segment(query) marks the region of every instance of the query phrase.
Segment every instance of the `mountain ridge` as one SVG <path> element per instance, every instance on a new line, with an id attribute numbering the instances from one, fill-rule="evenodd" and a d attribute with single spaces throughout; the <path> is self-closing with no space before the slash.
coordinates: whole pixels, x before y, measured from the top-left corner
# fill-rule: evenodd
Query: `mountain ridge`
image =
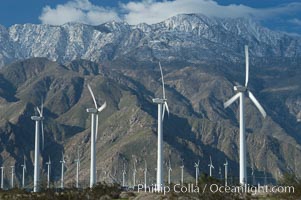
<path id="1" fill-rule="evenodd" d="M 200 14 L 180 14 L 159 23 L 150 25 L 145 24 L 129 25 L 123 22 L 109 22 L 97 26 L 75 23 L 68 23 L 60 26 L 27 24 L 21 25 L 14 25 L 8 28 L 1 27 L 0 34 L 0 64 L 2 66 L 16 60 L 20 60 L 33 57 L 46 57 L 51 60 L 65 64 L 75 59 L 84 59 L 99 62 L 110 61 L 127 56 L 134 58 L 138 61 L 149 60 L 176 61 L 184 61 L 192 63 L 198 63 L 202 60 L 212 61 L 212 57 L 216 55 L 222 55 L 221 59 L 233 62 L 238 61 L 241 57 L 236 53 L 241 50 L 244 44 L 248 44 L 252 46 L 250 54 L 254 57 L 272 56 L 295 57 L 300 57 L 301 51 L 301 37 L 290 36 L 283 33 L 272 31 L 247 18 L 228 19 L 216 18 L 210 18 Z M 190 54 L 185 53 L 189 49 Z"/>

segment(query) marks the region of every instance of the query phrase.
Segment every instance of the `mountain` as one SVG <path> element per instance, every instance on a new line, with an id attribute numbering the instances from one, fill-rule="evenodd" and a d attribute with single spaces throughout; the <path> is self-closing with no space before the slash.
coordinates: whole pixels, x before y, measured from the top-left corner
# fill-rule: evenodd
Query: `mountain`
<path id="1" fill-rule="evenodd" d="M 152 97 L 160 97 L 162 93 L 160 74 L 157 61 L 161 60 L 164 71 L 166 84 L 166 94 L 171 112 L 164 122 L 164 146 L 165 162 L 170 157 L 173 169 L 172 181 L 178 183 L 181 163 L 184 158 L 186 179 L 192 180 L 194 176 L 194 162 L 200 159 L 201 172 L 208 172 L 209 157 L 211 154 L 215 167 L 214 176 L 218 177 L 218 168 L 228 159 L 232 176 L 238 176 L 239 121 L 237 103 L 227 109 L 223 109 L 223 103 L 233 95 L 233 84 L 244 83 L 244 60 L 243 45 L 249 43 L 251 56 L 250 75 L 250 87 L 269 115 L 264 121 L 254 106 L 247 99 L 246 118 L 248 157 L 248 175 L 252 166 L 256 169 L 257 180 L 263 183 L 264 171 L 268 172 L 268 181 L 278 180 L 285 172 L 292 172 L 301 177 L 301 162 L 298 158 L 301 154 L 301 125 L 299 121 L 301 114 L 301 101 L 300 66 L 301 60 L 300 37 L 291 36 L 269 30 L 248 19 L 226 19 L 210 18 L 197 14 L 176 16 L 154 25 L 141 24 L 134 27 L 124 23 L 111 22 L 97 26 L 70 23 L 62 26 L 38 25 L 15 25 L 9 28 L 0 27 L 0 58 L 2 65 L 0 72 L 0 163 L 7 166 L 16 165 L 17 181 L 21 180 L 21 166 L 24 154 L 27 161 L 28 175 L 32 180 L 33 168 L 34 134 L 34 123 L 30 118 L 34 113 L 34 106 L 40 105 L 43 98 L 45 105 L 45 148 L 42 152 L 43 171 L 47 170 L 45 164 L 50 155 L 53 164 L 52 173 L 52 180 L 59 181 L 61 152 L 64 151 L 66 156 L 66 176 L 68 184 L 74 183 L 75 161 L 79 145 L 82 166 L 80 177 L 82 184 L 88 184 L 90 151 L 90 117 L 86 111 L 93 103 L 86 86 L 90 82 L 99 103 L 106 101 L 109 105 L 99 116 L 99 138 L 97 142 L 97 167 L 99 180 L 121 180 L 123 163 L 126 163 L 128 184 L 132 183 L 131 177 L 134 159 L 137 159 L 137 182 L 142 182 L 144 162 L 146 159 L 149 169 L 149 181 L 154 182 L 155 178 L 157 107 L 152 102 Z M 9 172 L 5 174 L 7 186 L 9 182 Z"/>
<path id="2" fill-rule="evenodd" d="M 250 45 L 253 56 L 262 57 L 274 56 L 275 57 L 293 57 L 300 56 L 301 52 L 301 37 L 295 37 L 280 33 L 271 31 L 246 18 L 230 19 L 211 18 L 198 14 L 182 14 L 168 19 L 160 23 L 151 25 L 141 24 L 134 26 L 119 22 L 110 22 L 97 26 L 93 26 L 82 24 L 70 23 L 60 26 L 25 24 L 13 25 L 7 29 L 4 27 L 0 27 L 0 64 L 2 66 L 16 60 L 20 60 L 35 57 L 45 57 L 53 61 L 57 61 L 64 64 L 70 62 L 75 59 L 84 59 L 96 62 L 112 61 L 121 58 L 129 57 L 133 60 L 138 61 L 160 60 L 170 62 L 174 61 L 176 62 L 183 61 L 191 63 L 199 63 L 204 60 L 212 62 L 225 61 L 237 61 L 240 56 L 238 54 L 246 43 Z M 216 61 L 216 55 L 221 55 Z"/>

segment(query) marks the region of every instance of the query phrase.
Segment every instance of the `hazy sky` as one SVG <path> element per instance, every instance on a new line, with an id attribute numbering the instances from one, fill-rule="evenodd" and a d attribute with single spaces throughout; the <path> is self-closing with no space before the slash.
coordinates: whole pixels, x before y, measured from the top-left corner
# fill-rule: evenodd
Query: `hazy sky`
<path id="1" fill-rule="evenodd" d="M 60 25 L 72 21 L 95 25 L 114 20 L 117 21 L 125 21 L 130 24 L 137 24 L 143 22 L 151 24 L 159 22 L 165 19 L 180 13 L 201 13 L 208 16 L 223 17 L 250 17 L 256 20 L 263 25 L 275 30 L 301 34 L 301 1 L 293 0 L 163 0 L 77 0 L 0 0 L 0 24 L 7 27 L 14 24 L 33 23 L 37 24 L 41 23 L 46 24 Z"/>

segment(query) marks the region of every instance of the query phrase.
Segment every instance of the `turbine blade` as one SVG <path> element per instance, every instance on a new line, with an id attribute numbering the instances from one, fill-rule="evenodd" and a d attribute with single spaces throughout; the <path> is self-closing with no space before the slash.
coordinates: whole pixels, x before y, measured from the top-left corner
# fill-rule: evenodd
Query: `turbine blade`
<path id="1" fill-rule="evenodd" d="M 96 114 L 96 125 L 95 129 L 96 127 L 95 132 L 96 132 L 95 135 L 95 141 L 97 141 L 98 131 L 98 114 Z"/>
<path id="2" fill-rule="evenodd" d="M 106 100 L 103 105 L 99 108 L 98 107 L 98 112 L 100 112 L 105 109 L 107 105 Z"/>
<path id="3" fill-rule="evenodd" d="M 169 117 L 169 110 L 167 102 L 165 101 L 163 106 L 162 117 L 162 122 L 164 119 L 165 113 L 165 109 L 167 112 Z"/>
<path id="4" fill-rule="evenodd" d="M 261 113 L 264 118 L 266 117 L 266 113 L 264 109 L 260 104 L 252 93 L 253 92 L 248 91 L 249 98 L 250 98 L 253 103 L 254 103 L 257 108 Z"/>
<path id="5" fill-rule="evenodd" d="M 165 105 L 168 116 L 169 116 L 169 108 L 167 102 L 165 100 L 164 105 Z"/>
<path id="6" fill-rule="evenodd" d="M 249 56 L 248 47 L 249 46 L 245 45 L 245 57 L 246 71 L 245 83 L 245 87 L 247 87 L 248 83 L 249 75 Z"/>
<path id="7" fill-rule="evenodd" d="M 224 108 L 226 108 L 230 106 L 235 100 L 236 102 L 236 98 L 237 100 L 240 96 L 240 93 L 238 93 L 236 94 L 227 101 L 224 103 Z"/>
<path id="8" fill-rule="evenodd" d="M 44 148 L 44 131 L 43 120 L 41 120 L 41 125 L 42 139 L 42 151 Z"/>
<path id="9" fill-rule="evenodd" d="M 41 111 L 37 105 L 36 110 L 37 110 L 39 115 L 41 116 Z"/>
<path id="10" fill-rule="evenodd" d="M 162 121 L 164 121 L 165 111 L 165 104 L 163 105 L 162 116 Z"/>
<path id="11" fill-rule="evenodd" d="M 43 98 L 41 98 L 41 112 L 40 117 L 44 116 L 43 115 L 43 109 L 44 107 L 43 102 Z"/>
<path id="12" fill-rule="evenodd" d="M 161 74 L 162 83 L 163 91 L 163 99 L 165 99 L 165 89 L 164 80 L 162 68 L 160 63 L 159 61 L 159 65 Z"/>
<path id="13" fill-rule="evenodd" d="M 212 167 L 212 160 L 210 155 L 210 164 Z"/>
<path id="14" fill-rule="evenodd" d="M 98 108 L 94 94 L 89 84 L 88 85 L 88 89 L 91 95 L 95 105 L 96 110 Z"/>

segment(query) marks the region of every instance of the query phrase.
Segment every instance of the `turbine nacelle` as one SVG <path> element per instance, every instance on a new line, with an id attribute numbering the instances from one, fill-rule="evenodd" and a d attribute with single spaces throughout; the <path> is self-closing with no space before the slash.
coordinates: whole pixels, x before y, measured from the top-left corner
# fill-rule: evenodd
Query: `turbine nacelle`
<path id="1" fill-rule="evenodd" d="M 239 86 L 241 85 L 237 86 L 234 86 L 234 91 L 239 92 L 246 92 L 247 90 L 248 89 L 244 86 Z"/>
<path id="2" fill-rule="evenodd" d="M 88 108 L 85 110 L 89 113 L 92 113 L 97 114 L 99 111 L 95 108 Z"/>
<path id="3" fill-rule="evenodd" d="M 31 116 L 31 119 L 35 121 L 40 121 L 44 120 L 44 117 L 36 116 Z"/>
<path id="4" fill-rule="evenodd" d="M 153 101 L 153 103 L 159 104 L 163 104 L 168 100 L 159 98 L 155 98 L 151 100 Z"/>

